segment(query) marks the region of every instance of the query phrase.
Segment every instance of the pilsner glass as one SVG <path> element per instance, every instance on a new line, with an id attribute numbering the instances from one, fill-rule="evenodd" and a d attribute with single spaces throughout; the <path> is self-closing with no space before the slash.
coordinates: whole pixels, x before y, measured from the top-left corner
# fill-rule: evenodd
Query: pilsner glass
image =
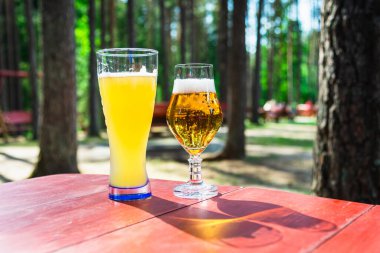
<path id="1" fill-rule="evenodd" d="M 121 49 L 105 49 L 97 52 L 98 74 L 99 85 L 104 115 L 105 117 L 110 148 L 110 155 L 111 165 L 109 191 L 109 198 L 113 200 L 122 201 L 144 199 L 151 196 L 151 191 L 149 181 L 145 167 L 147 143 L 153 115 L 157 80 L 158 54 L 157 50 L 131 48 Z"/>
<path id="2" fill-rule="evenodd" d="M 214 137 L 222 123 L 223 118 L 221 108 L 216 95 L 214 81 L 212 64 L 193 64 L 179 64 L 175 66 L 175 77 L 173 90 L 166 116 L 168 125 L 172 133 L 182 146 L 190 155 L 189 162 L 190 178 L 188 182 L 174 188 L 174 195 L 184 198 L 200 199 L 214 196 L 218 194 L 216 186 L 207 184 L 203 182 L 201 172 L 201 160 L 200 155 L 205 149 Z"/>

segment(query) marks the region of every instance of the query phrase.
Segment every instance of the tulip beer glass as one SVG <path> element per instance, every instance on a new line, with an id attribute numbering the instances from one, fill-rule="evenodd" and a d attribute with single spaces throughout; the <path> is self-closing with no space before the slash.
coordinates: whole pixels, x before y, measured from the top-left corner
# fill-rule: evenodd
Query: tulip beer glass
<path id="1" fill-rule="evenodd" d="M 153 115 L 156 90 L 158 61 L 157 58 L 159 52 L 149 49 L 105 49 L 97 52 L 97 64 L 99 85 L 103 110 L 105 118 L 110 148 L 111 172 L 110 170 L 109 198 L 118 201 L 124 201 L 142 199 L 150 197 L 151 193 L 149 181 L 145 167 L 147 143 Z"/>
<path id="2" fill-rule="evenodd" d="M 221 109 L 216 94 L 214 82 L 212 65 L 208 64 L 180 64 L 175 66 L 175 77 L 173 90 L 166 116 L 168 125 L 171 131 L 175 137 L 190 156 L 189 160 L 190 180 L 186 183 L 178 186 L 174 188 L 174 195 L 184 198 L 200 199 L 217 195 L 217 187 L 203 182 L 201 172 L 201 160 L 200 155 L 205 149 L 214 137 L 222 123 L 223 118 Z"/>

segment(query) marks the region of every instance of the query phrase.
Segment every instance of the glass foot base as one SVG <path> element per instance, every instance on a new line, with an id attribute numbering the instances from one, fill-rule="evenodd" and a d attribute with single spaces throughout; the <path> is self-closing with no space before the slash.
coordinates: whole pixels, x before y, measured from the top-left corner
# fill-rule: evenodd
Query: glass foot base
<path id="1" fill-rule="evenodd" d="M 140 187 L 124 188 L 116 187 L 109 185 L 109 199 L 116 201 L 130 201 L 146 199 L 151 197 L 151 190 L 149 180 L 146 184 Z"/>
<path id="2" fill-rule="evenodd" d="M 181 198 L 194 199 L 203 199 L 213 197 L 217 195 L 218 195 L 218 191 L 217 186 L 211 185 L 205 184 L 207 183 L 196 184 L 192 184 L 188 182 L 187 183 L 180 185 L 176 186 L 173 191 L 174 195 Z"/>

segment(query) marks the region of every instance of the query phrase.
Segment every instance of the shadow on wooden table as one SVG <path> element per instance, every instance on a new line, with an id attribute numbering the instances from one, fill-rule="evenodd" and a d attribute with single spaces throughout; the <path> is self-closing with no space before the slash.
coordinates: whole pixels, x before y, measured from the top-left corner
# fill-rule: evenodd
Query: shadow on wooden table
<path id="1" fill-rule="evenodd" d="M 232 200 L 216 197 L 206 201 L 162 215 L 156 217 L 182 231 L 205 241 L 223 246 L 226 245 L 237 248 L 260 247 L 276 243 L 282 240 L 282 235 L 280 227 L 288 228 L 310 232 L 324 232 L 331 231 L 336 229 L 336 225 L 326 221 L 306 215 L 286 207 L 269 203 L 254 201 Z M 165 206 L 179 204 L 174 202 L 153 196 L 151 200 L 142 204 L 134 202 L 125 204 L 137 207 L 149 212 L 156 204 Z"/>

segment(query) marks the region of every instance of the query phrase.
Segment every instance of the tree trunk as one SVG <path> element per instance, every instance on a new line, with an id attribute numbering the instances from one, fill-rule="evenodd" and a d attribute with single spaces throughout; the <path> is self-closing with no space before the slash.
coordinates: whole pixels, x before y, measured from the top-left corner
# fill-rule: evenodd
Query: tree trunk
<path id="1" fill-rule="evenodd" d="M 14 51 L 13 49 L 14 43 L 13 45 L 12 40 L 13 36 L 11 34 L 13 30 L 11 25 L 10 6 L 10 0 L 4 0 L 4 5 L 5 9 L 4 13 L 5 15 L 4 19 L 5 25 L 5 38 L 4 42 L 6 43 L 5 48 L 6 61 L 5 62 L 5 69 L 6 69 L 10 70 L 14 68 L 14 56 L 12 52 Z M 6 81 L 5 85 L 6 89 L 6 96 L 8 101 L 7 108 L 9 110 L 14 110 L 15 108 L 15 94 L 14 96 L 15 79 L 10 77 L 6 77 L 5 79 Z"/>
<path id="2" fill-rule="evenodd" d="M 19 56 L 18 35 L 18 30 L 16 24 L 16 20 L 14 4 L 14 0 L 5 0 L 5 8 L 7 32 L 6 35 L 7 40 L 8 62 L 7 66 L 9 70 L 15 71 L 19 71 Z M 9 95 L 8 93 L 9 98 L 10 106 L 9 104 L 10 109 L 16 110 L 20 110 L 22 107 L 22 94 L 21 85 L 18 78 L 10 77 L 8 80 L 8 89 Z"/>
<path id="3" fill-rule="evenodd" d="M 103 49 L 107 48 L 107 42 L 106 38 L 107 32 L 107 9 L 106 0 L 101 0 L 100 3 L 100 26 L 101 24 L 100 31 L 100 47 Z M 105 129 L 106 129 L 104 114 L 102 113 L 101 112 L 101 108 L 98 109 L 100 110 L 99 117 L 99 124 L 100 124 L 99 128 L 104 130 Z M 100 97 L 99 98 L 99 106 L 101 106 L 100 99 Z M 99 89 L 98 85 L 96 88 Z M 98 96 L 101 96 L 99 95 L 98 93 Z"/>
<path id="4" fill-rule="evenodd" d="M 88 16 L 89 18 L 89 39 L 90 43 L 89 66 L 89 75 L 90 73 L 89 82 L 89 124 L 88 135 L 94 137 L 99 137 L 99 103 L 100 99 L 99 94 L 97 82 L 96 54 L 95 39 L 95 31 L 96 27 L 95 20 L 95 11 L 96 13 L 95 4 L 95 0 L 89 0 Z"/>
<path id="5" fill-rule="evenodd" d="M 311 93 L 311 97 L 307 99 L 312 99 L 313 101 L 317 100 L 318 87 L 319 67 L 319 50 L 320 28 L 320 0 L 312 0 L 312 12 L 311 19 L 312 31 L 310 36 L 308 62 L 308 89 L 312 91 Z"/>
<path id="6" fill-rule="evenodd" d="M 235 63 L 233 64 L 229 64 L 229 68 L 228 109 L 227 113 L 228 125 L 228 131 L 226 145 L 221 156 L 223 158 L 236 159 L 245 158 L 245 137 L 244 132 L 245 128 L 244 124 L 246 107 L 246 56 L 245 33 L 245 23 L 247 7 L 247 0 L 233 0 L 234 4 L 231 45 L 229 63 Z"/>
<path id="7" fill-rule="evenodd" d="M 378 1 L 372 1 L 368 0 L 358 1 L 349 0 L 345 1 L 325 0 L 323 7 L 320 52 L 320 84 L 317 138 L 314 150 L 313 187 L 316 193 L 321 196 L 376 204 L 380 204 L 380 78 L 380 64 L 378 60 L 380 56 L 380 25 L 379 21 L 380 13 L 380 5 Z"/>
<path id="8" fill-rule="evenodd" d="M 43 95 L 42 120 L 39 145 L 40 149 L 39 160 L 32 177 L 61 173 L 77 173 L 77 150 L 76 127 L 76 91 L 75 68 L 74 11 L 74 4 L 73 0 L 42 0 L 43 53 L 43 65 L 44 69 L 43 86 Z"/>
<path id="9" fill-rule="evenodd" d="M 179 0 L 180 12 L 180 23 L 181 27 L 180 34 L 180 50 L 181 54 L 180 59 L 181 63 L 186 63 L 186 1 L 184 0 Z"/>
<path id="10" fill-rule="evenodd" d="M 302 57 L 302 34 L 300 22 L 299 17 L 299 2 L 298 0 L 294 0 L 295 5 L 296 9 L 296 30 L 297 34 L 296 41 L 296 58 L 297 56 L 296 63 L 296 67 L 294 75 L 295 83 L 295 101 L 300 104 L 301 94 L 301 77 Z"/>
<path id="11" fill-rule="evenodd" d="M 4 11 L 4 1 L 0 0 L 0 69 L 4 69 L 5 67 L 5 50 L 3 42 L 5 35 L 4 37 L 5 20 L 1 17 L 5 17 Z M 6 110 L 8 106 L 7 103 L 7 91 L 5 83 L 5 78 L 4 78 L 0 76 L 0 99 L 1 97 L 0 106 L 0 113 L 2 113 L 2 109 Z M 2 136 L 5 143 L 8 143 L 8 131 L 4 121 L 1 117 L 0 120 L 0 130 L 2 130 Z"/>
<path id="12" fill-rule="evenodd" d="M 11 5 L 13 5 L 12 10 L 12 20 L 13 32 L 14 40 L 13 38 L 14 44 L 14 48 L 13 46 L 14 52 L 14 61 L 15 59 L 14 66 L 14 70 L 20 70 L 20 51 L 19 34 L 19 30 L 17 26 L 17 18 L 16 16 L 14 4 Z M 21 79 L 17 78 L 15 78 L 15 93 L 16 97 L 15 102 L 15 107 L 18 111 L 23 109 L 23 96 Z"/>
<path id="13" fill-rule="evenodd" d="M 38 132 L 39 122 L 38 118 L 39 112 L 39 98 L 38 93 L 37 74 L 36 51 L 35 52 L 36 45 L 35 38 L 35 34 L 32 15 L 32 4 L 31 0 L 25 0 L 24 2 L 25 14 L 27 26 L 27 30 L 29 41 L 28 39 L 29 59 L 29 80 L 31 88 L 32 113 L 33 138 L 35 141 L 38 137 Z"/>
<path id="14" fill-rule="evenodd" d="M 227 86 L 228 77 L 227 73 L 228 69 L 228 15 L 228 0 L 221 0 L 219 6 L 219 11 L 218 34 L 218 64 L 220 77 L 220 81 L 219 85 L 220 89 L 220 101 L 225 103 L 227 99 L 227 90 L 228 84 Z"/>
<path id="15" fill-rule="evenodd" d="M 171 4 L 170 6 L 165 8 L 165 17 L 166 15 L 165 24 L 165 28 L 166 46 L 166 50 L 167 66 L 171 66 L 171 50 L 170 50 L 172 47 L 171 30 L 172 16 L 173 10 L 175 7 L 175 5 Z M 170 99 L 171 94 L 169 88 L 169 75 L 168 77 L 167 85 L 166 89 L 168 100 Z"/>
<path id="16" fill-rule="evenodd" d="M 4 18 L 0 18 L 0 69 L 4 69 L 5 67 L 5 50 L 3 41 L 5 36 L 4 37 L 5 23 Z M 0 89 L 1 103 L 0 105 L 3 110 L 5 110 L 8 108 L 7 101 L 7 86 L 6 88 L 5 78 L 4 78 L 0 76 Z M 5 15 L 3 9 L 4 11 L 4 1 L 0 0 L 0 17 L 4 17 Z"/>
<path id="17" fill-rule="evenodd" d="M 107 19 L 106 14 L 107 13 L 106 6 L 106 0 L 101 0 L 100 12 L 101 26 L 101 30 L 100 28 L 101 33 L 100 38 L 101 36 L 101 48 L 103 49 L 107 47 L 106 42 L 107 23 Z"/>
<path id="18" fill-rule="evenodd" d="M 114 0 L 108 0 L 108 18 L 109 18 L 108 22 L 109 40 L 109 47 L 112 48 L 115 46 L 115 23 L 116 25 L 115 18 L 115 4 Z"/>
<path id="19" fill-rule="evenodd" d="M 267 76 L 267 85 L 268 89 L 267 98 L 268 101 L 273 99 L 273 95 L 274 71 L 274 49 L 275 45 L 273 36 L 274 30 L 271 28 L 268 33 L 269 46 L 268 53 L 267 63 L 268 67 Z"/>
<path id="20" fill-rule="evenodd" d="M 161 39 L 161 43 L 162 47 L 161 54 L 160 52 L 161 57 L 160 61 L 162 62 L 163 66 L 163 68 L 162 85 L 163 101 L 168 101 L 170 97 L 168 79 L 168 57 L 167 50 L 166 29 L 166 24 L 165 9 L 164 0 L 160 0 L 159 4 L 160 10 L 160 15 L 161 15 L 160 19 L 161 29 L 160 27 Z"/>
<path id="21" fill-rule="evenodd" d="M 308 87 L 309 92 L 312 91 L 311 95 L 313 95 L 307 99 L 313 99 L 311 100 L 316 101 L 316 97 L 318 89 L 318 71 L 319 49 L 319 42 L 320 32 L 316 30 L 313 30 L 308 40 L 309 46 L 307 65 L 308 71 L 307 81 Z"/>
<path id="22" fill-rule="evenodd" d="M 194 1 L 196 0 L 189 0 L 189 8 L 190 12 L 189 14 L 190 32 L 190 46 L 191 62 L 194 63 L 197 61 L 196 56 L 196 42 L 197 38 L 196 34 L 197 32 L 195 29 L 195 25 L 194 12 L 195 10 L 194 5 Z"/>
<path id="23" fill-rule="evenodd" d="M 155 24 L 157 21 L 155 13 L 155 7 L 154 0 L 148 0 L 146 4 L 147 11 L 146 24 L 147 26 L 146 43 L 147 48 L 155 48 L 154 37 L 155 29 Z"/>
<path id="24" fill-rule="evenodd" d="M 282 67 L 286 62 L 287 57 L 285 49 L 284 51 L 282 46 L 287 44 L 287 39 L 286 35 L 287 31 L 284 33 L 284 28 L 285 26 L 284 21 L 286 20 L 285 15 L 286 3 L 281 0 L 275 0 L 271 3 L 271 7 L 273 11 L 273 14 L 270 18 L 270 22 L 272 25 L 271 29 L 272 49 L 273 59 L 272 66 L 272 79 L 271 94 L 273 98 L 281 99 L 281 85 L 284 81 L 288 81 L 283 79 L 287 77 L 287 76 L 281 73 Z M 282 60 L 285 59 L 285 62 Z"/>
<path id="25" fill-rule="evenodd" d="M 133 48 L 136 46 L 135 43 L 135 36 L 134 17 L 134 0 L 128 0 L 127 12 L 128 28 L 127 35 L 128 33 L 128 43 L 129 47 Z"/>
<path id="26" fill-rule="evenodd" d="M 259 124 L 259 104 L 261 88 L 260 82 L 261 60 L 261 20 L 263 9 L 264 4 L 264 0 L 259 0 L 257 16 L 257 34 L 256 51 L 255 64 L 253 73 L 252 94 L 252 111 L 251 122 L 257 124 Z"/>
<path id="27" fill-rule="evenodd" d="M 312 90 L 313 86 L 314 76 L 313 53 L 314 49 L 313 40 L 313 32 L 312 32 L 308 40 L 308 46 L 309 44 L 308 50 L 307 69 L 307 85 L 308 91 Z M 308 99 L 310 99 L 309 97 Z"/>
<path id="28" fill-rule="evenodd" d="M 291 105 L 293 101 L 293 24 L 291 20 L 289 20 L 288 22 L 288 26 L 287 45 L 287 71 L 288 95 L 288 99 L 287 104 Z"/>

